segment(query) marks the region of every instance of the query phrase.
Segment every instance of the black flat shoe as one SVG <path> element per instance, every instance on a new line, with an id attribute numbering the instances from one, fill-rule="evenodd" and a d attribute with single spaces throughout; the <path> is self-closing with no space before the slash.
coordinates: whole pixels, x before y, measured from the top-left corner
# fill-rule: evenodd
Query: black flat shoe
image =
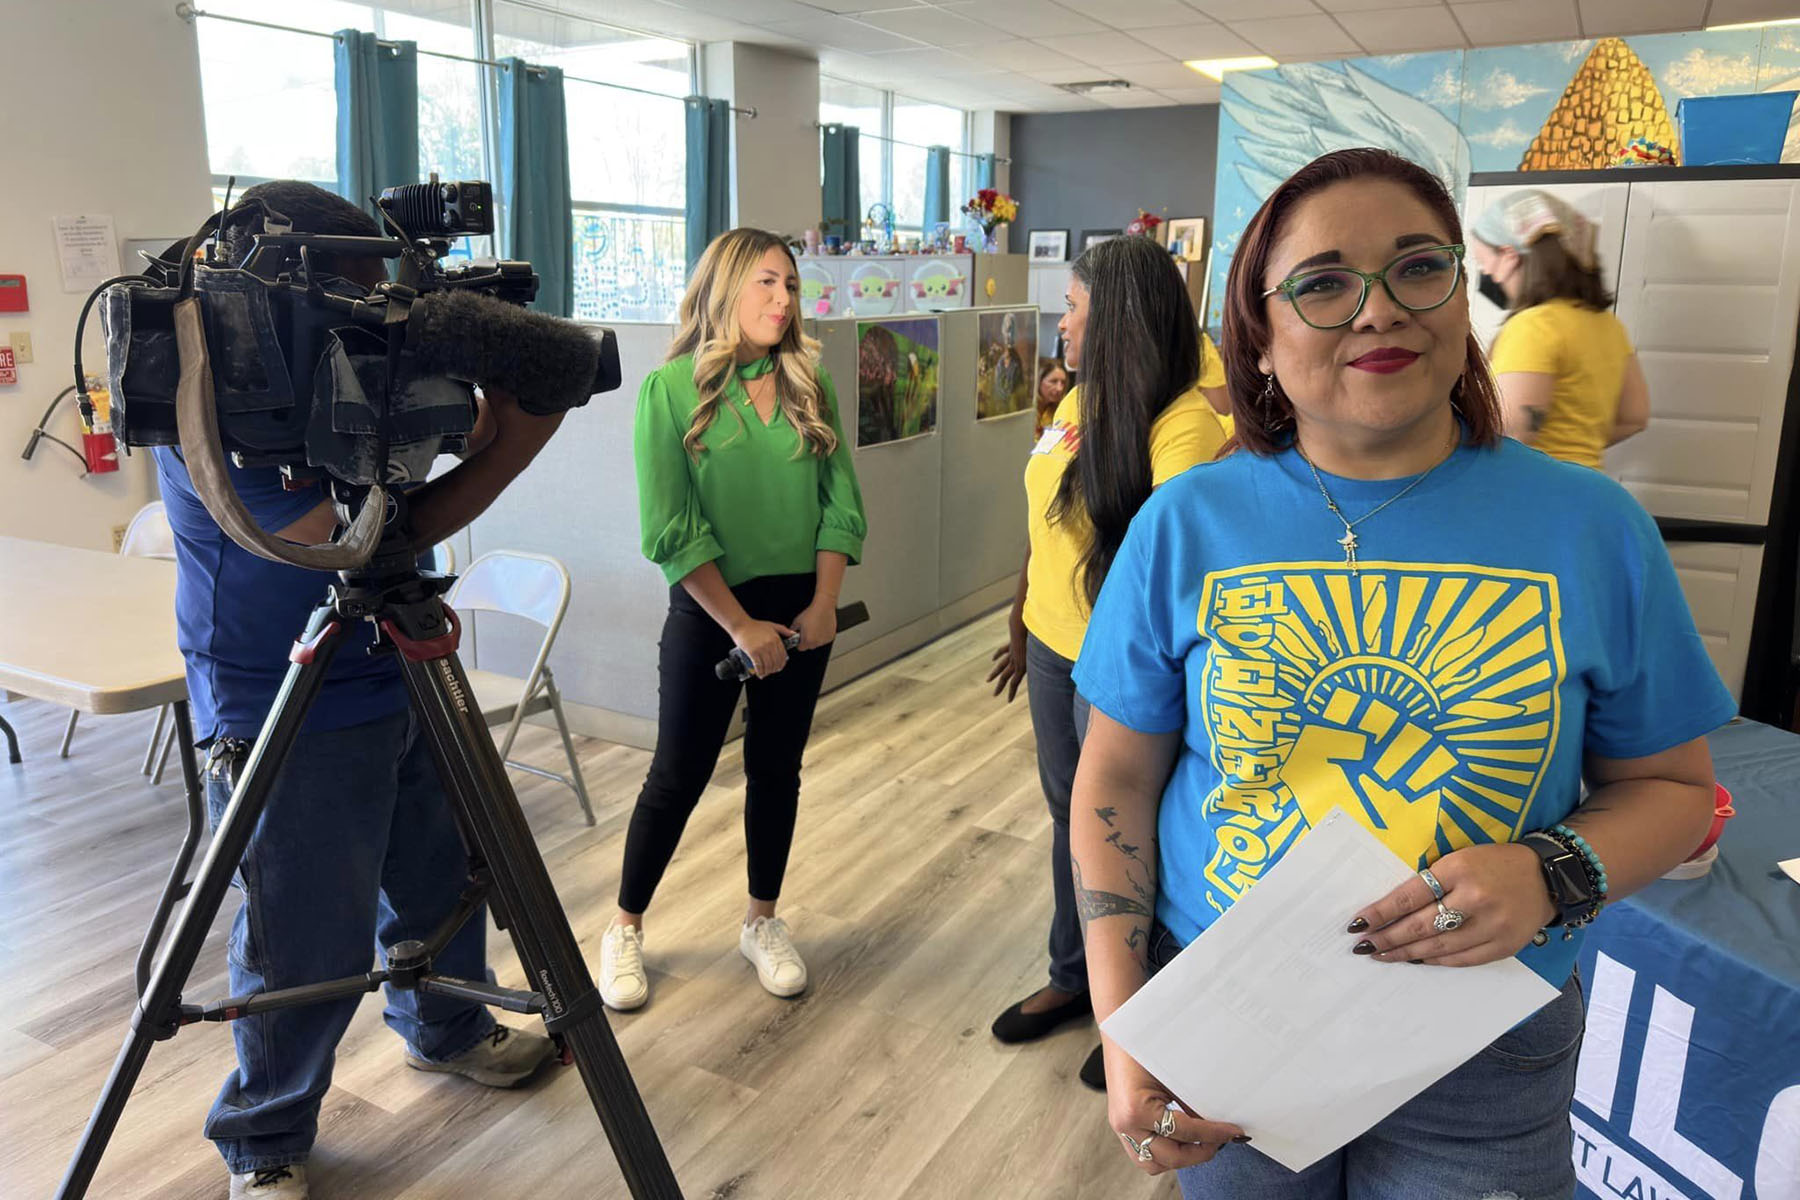
<path id="1" fill-rule="evenodd" d="M 1106 1091 L 1106 1084 L 1104 1064 L 1103 1046 L 1097 1045 L 1081 1067 L 1078 1074 L 1082 1083 L 1092 1089 L 1102 1092 Z"/>
<path id="2" fill-rule="evenodd" d="M 1009 1007 L 992 1023 L 991 1030 L 997 1040 L 1006 1044 L 1015 1044 L 1035 1040 L 1044 1036 L 1066 1022 L 1091 1016 L 1092 1008 L 1089 994 L 1084 990 L 1066 1003 L 1042 1012 L 1028 1013 L 1023 1011 L 1023 1000 Z"/>

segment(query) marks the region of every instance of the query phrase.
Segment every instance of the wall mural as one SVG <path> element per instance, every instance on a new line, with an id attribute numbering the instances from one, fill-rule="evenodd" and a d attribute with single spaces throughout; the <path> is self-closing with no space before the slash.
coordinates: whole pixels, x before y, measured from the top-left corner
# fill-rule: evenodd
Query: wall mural
<path id="1" fill-rule="evenodd" d="M 1377 57 L 1330 63 L 1305 63 L 1227 76 L 1221 100 L 1219 156 L 1214 203 L 1213 277 L 1207 322 L 1216 331 L 1231 254 L 1246 223 L 1280 180 L 1320 153 L 1349 146 L 1377 145 L 1405 154 L 1444 176 L 1461 202 L 1469 172 L 1608 168 L 1628 144 L 1639 138 L 1679 153 L 1676 107 L 1681 98 L 1800 89 L 1800 27 L 1777 26 L 1751 30 L 1673 34 Z M 1781 160 L 1800 161 L 1800 105 L 1795 106 Z"/>

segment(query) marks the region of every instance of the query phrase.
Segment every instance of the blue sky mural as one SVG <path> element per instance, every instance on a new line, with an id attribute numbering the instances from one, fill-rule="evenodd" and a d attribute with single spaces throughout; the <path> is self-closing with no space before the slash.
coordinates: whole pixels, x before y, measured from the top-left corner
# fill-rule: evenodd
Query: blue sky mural
<path id="1" fill-rule="evenodd" d="M 1345 146 L 1378 145 L 1403 153 L 1439 171 L 1461 199 L 1470 171 L 1513 171 L 1595 44 L 1593 40 L 1377 57 L 1326 63 L 1303 63 L 1227 76 L 1221 103 L 1219 153 L 1214 202 L 1214 242 L 1207 325 L 1218 330 L 1225 277 L 1243 227 L 1278 181 L 1318 154 Z M 1623 39 L 1656 80 L 1672 120 L 1679 99 L 1770 90 L 1800 90 L 1800 26 L 1753 30 L 1644 36 Z M 1800 124 L 1792 124 L 1782 158 L 1800 162 Z"/>

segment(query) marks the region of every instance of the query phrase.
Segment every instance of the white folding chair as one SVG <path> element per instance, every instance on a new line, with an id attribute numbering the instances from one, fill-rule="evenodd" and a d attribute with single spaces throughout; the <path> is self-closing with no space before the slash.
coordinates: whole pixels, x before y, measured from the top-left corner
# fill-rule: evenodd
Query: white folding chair
<path id="1" fill-rule="evenodd" d="M 172 560 L 176 557 L 174 536 L 162 501 L 153 501 L 141 507 L 126 527 L 119 549 L 120 555 Z M 159 708 L 140 774 L 152 775 L 153 785 L 160 785 L 176 736 L 176 727 L 170 719 L 172 706 L 166 704 Z M 79 715 L 79 711 L 71 711 L 59 753 L 62 758 L 68 758 Z"/>
<path id="2" fill-rule="evenodd" d="M 476 558 L 454 584 L 447 601 L 460 612 L 497 612 L 522 617 L 544 628 L 544 635 L 528 674 L 523 679 L 477 668 L 467 671 L 479 706 L 487 725 L 507 724 L 499 752 L 507 766 L 565 784 L 574 790 L 588 825 L 596 823 L 562 705 L 562 701 L 547 660 L 568 607 L 571 589 L 568 572 L 561 562 L 551 557 L 521 551 L 491 551 Z M 507 759 L 524 717 L 547 711 L 553 713 L 570 767 L 566 775 Z"/>

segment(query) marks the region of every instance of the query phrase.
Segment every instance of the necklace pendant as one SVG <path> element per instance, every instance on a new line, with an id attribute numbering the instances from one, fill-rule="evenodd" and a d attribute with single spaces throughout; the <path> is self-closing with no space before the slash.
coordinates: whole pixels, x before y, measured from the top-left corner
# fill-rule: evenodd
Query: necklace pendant
<path id="1" fill-rule="evenodd" d="M 1337 542 L 1345 551 L 1345 563 L 1351 570 L 1353 575 L 1358 573 L 1357 549 L 1359 540 L 1351 526 L 1345 525 L 1345 535 Z"/>

